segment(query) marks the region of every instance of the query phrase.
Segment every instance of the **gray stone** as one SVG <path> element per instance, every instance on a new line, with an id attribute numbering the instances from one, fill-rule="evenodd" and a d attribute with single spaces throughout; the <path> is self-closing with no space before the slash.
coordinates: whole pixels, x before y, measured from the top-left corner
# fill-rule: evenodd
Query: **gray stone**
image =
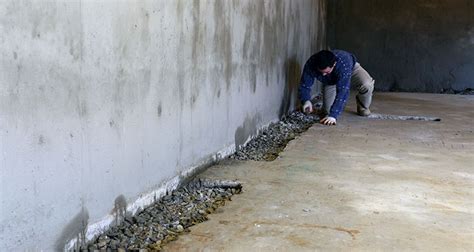
<path id="1" fill-rule="evenodd" d="M 238 181 L 223 180 L 219 181 L 211 180 L 196 179 L 184 186 L 170 193 L 147 208 L 142 210 L 134 216 L 130 216 L 126 217 L 124 223 L 110 229 L 89 244 L 89 248 L 96 249 L 109 249 L 122 251 L 118 248 L 137 251 L 147 251 L 147 249 L 154 249 L 161 248 L 161 245 L 176 238 L 176 236 L 183 232 L 189 227 L 197 223 L 202 222 L 207 220 L 207 215 L 215 211 L 216 208 L 224 204 L 223 201 L 231 199 L 232 195 L 240 193 L 242 189 L 241 185 Z"/>
<path id="2" fill-rule="evenodd" d="M 275 159 L 278 157 L 278 153 L 282 151 L 288 142 L 293 139 L 299 134 L 305 131 L 314 123 L 319 121 L 319 116 L 312 114 L 307 115 L 298 111 L 295 111 L 285 117 L 279 122 L 271 124 L 265 129 L 264 129 L 244 146 L 240 146 L 234 154 L 230 156 L 231 159 L 244 160 L 254 160 L 258 161 L 265 160 L 270 161 Z"/>

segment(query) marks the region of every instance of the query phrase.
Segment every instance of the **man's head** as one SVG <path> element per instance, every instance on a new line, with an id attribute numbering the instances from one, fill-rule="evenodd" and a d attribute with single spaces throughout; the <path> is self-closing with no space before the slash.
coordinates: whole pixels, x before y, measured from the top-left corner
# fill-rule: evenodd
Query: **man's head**
<path id="1" fill-rule="evenodd" d="M 334 68 L 336 63 L 336 56 L 330 51 L 326 50 L 322 50 L 315 55 L 316 63 L 318 70 L 323 76 L 330 74 Z"/>

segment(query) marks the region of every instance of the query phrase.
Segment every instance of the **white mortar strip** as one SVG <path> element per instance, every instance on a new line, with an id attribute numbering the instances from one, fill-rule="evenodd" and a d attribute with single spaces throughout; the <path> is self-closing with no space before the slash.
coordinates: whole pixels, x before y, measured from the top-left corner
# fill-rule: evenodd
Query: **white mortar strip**
<path id="1" fill-rule="evenodd" d="M 379 114 L 373 113 L 369 115 L 368 118 L 373 119 L 392 120 L 412 120 L 431 121 L 441 121 L 441 118 L 436 117 L 418 116 L 406 115 L 408 116 L 399 115 Z"/>
<path id="2" fill-rule="evenodd" d="M 164 196 L 168 192 L 170 192 L 176 189 L 183 178 L 187 178 L 193 174 L 195 170 L 201 167 L 208 162 L 204 161 L 188 169 L 166 182 L 159 188 L 141 196 L 131 204 L 127 206 L 126 212 L 134 215 L 139 210 L 147 207 L 154 203 L 158 199 Z M 115 220 L 115 215 L 109 214 L 97 222 L 96 222 L 87 226 L 85 237 L 84 236 L 86 242 L 91 240 L 108 229 Z M 223 149 L 212 156 L 212 163 L 227 157 L 235 152 L 235 144 L 232 145 Z M 69 241 L 64 248 L 68 251 L 72 251 L 80 242 L 81 237 L 79 237 Z"/>

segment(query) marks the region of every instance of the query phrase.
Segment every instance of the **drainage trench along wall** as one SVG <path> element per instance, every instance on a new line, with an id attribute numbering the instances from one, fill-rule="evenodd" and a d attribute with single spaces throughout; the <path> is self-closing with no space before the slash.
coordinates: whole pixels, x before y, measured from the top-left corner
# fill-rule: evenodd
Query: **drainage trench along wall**
<path id="1" fill-rule="evenodd" d="M 56 1 L 34 2 L 9 0 L 0 2 L 0 182 L 1 219 L 0 244 L 4 250 L 62 250 L 70 239 L 89 238 L 127 212 L 132 212 L 149 204 L 167 190 L 175 187 L 181 179 L 195 168 L 232 153 L 236 146 L 244 143 L 262 127 L 294 108 L 299 77 L 304 62 L 311 54 L 324 47 L 325 1 L 310 0 L 248 1 L 118 1 Z"/>

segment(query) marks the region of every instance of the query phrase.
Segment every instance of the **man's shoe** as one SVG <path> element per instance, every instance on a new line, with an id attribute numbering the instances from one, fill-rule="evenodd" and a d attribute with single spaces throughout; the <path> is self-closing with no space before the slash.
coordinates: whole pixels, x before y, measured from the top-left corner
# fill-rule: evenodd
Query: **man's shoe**
<path id="1" fill-rule="evenodd" d="M 361 106 L 359 106 L 358 105 L 357 110 L 358 115 L 363 116 L 369 116 L 371 113 L 370 109 L 366 109 Z"/>

